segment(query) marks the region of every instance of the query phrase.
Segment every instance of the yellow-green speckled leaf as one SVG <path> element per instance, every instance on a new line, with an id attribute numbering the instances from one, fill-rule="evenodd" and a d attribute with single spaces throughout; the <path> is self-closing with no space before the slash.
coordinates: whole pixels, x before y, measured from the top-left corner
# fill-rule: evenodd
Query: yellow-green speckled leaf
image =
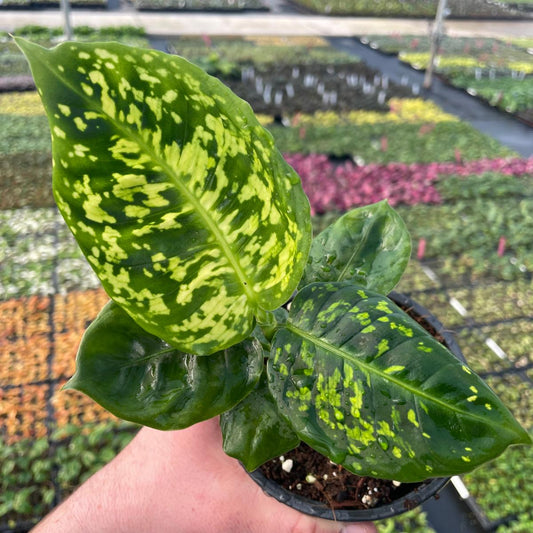
<path id="1" fill-rule="evenodd" d="M 258 123 L 249 106 L 222 84 L 182 58 L 113 43 L 65 43 L 48 50 L 21 39 L 15 39 L 28 59 L 48 116 L 52 135 L 54 195 L 59 209 L 107 292 L 141 327 L 183 351 L 201 354 L 213 353 L 243 340 L 254 327 L 255 317 L 280 306 L 289 298 L 302 275 L 311 241 L 309 206 L 298 177 L 273 145 L 272 137 Z"/>
<path id="2" fill-rule="evenodd" d="M 291 305 L 288 322 L 274 335 L 268 367 L 269 386 L 281 413 L 290 423 L 301 440 L 355 473 L 408 482 L 463 473 L 495 457 L 511 444 L 531 443 L 530 437 L 485 383 L 472 371 L 391 301 L 380 294 L 348 282 L 310 284 L 298 293 Z"/>

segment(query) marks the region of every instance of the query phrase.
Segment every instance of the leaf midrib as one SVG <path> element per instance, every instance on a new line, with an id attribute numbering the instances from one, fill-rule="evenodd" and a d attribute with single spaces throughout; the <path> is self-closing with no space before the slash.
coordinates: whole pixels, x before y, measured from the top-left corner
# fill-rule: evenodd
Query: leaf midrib
<path id="1" fill-rule="evenodd" d="M 363 233 L 362 238 L 359 239 L 357 245 L 354 249 L 351 255 L 347 261 L 345 266 L 338 276 L 337 282 L 343 281 L 348 270 L 354 261 L 354 260 L 359 254 L 362 248 L 366 243 L 371 228 L 368 224 L 364 224 Z"/>
<path id="2" fill-rule="evenodd" d="M 81 89 L 71 83 L 57 71 L 50 68 L 49 64 L 45 63 L 47 68 L 53 75 L 86 103 L 88 109 L 92 109 L 97 111 L 108 118 L 108 119 L 123 136 L 132 140 L 139 145 L 145 154 L 148 154 L 155 167 L 160 165 L 163 171 L 193 206 L 207 228 L 211 233 L 219 244 L 220 248 L 235 272 L 243 290 L 249 301 L 254 302 L 257 300 L 255 293 L 251 290 L 252 284 L 251 280 L 246 276 L 238 260 L 214 222 L 208 215 L 198 199 L 182 184 L 167 163 L 159 157 L 153 155 L 153 151 L 148 149 L 147 143 L 140 137 L 130 130 L 126 128 L 116 119 L 105 113 L 102 107 L 95 107 L 96 98 L 93 102 Z"/>
<path id="3" fill-rule="evenodd" d="M 449 404 L 425 393 L 413 387 L 408 386 L 403 382 L 384 372 L 358 360 L 350 354 L 333 345 L 332 344 L 310 334 L 291 323 L 287 323 L 284 327 L 290 331 L 317 346 L 339 357 L 352 363 L 356 366 L 365 371 L 376 376 L 384 379 L 396 385 L 410 393 L 414 396 L 422 398 L 441 407 L 480 422 L 487 425 L 487 419 L 483 417 L 461 409 L 452 404 Z M 502 426 L 498 423 L 498 427 Z"/>

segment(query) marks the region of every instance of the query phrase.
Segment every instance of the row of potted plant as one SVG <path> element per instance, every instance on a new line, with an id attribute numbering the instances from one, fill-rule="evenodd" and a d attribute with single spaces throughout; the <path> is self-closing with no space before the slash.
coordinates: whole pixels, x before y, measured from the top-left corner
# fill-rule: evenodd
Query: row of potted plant
<path id="1" fill-rule="evenodd" d="M 108 26 L 104 26 L 96 28 L 85 25 L 77 25 L 72 29 L 77 40 L 90 40 L 95 41 L 104 39 L 123 40 L 138 40 L 137 45 L 142 47 L 146 42 L 147 37 L 145 29 L 139 26 L 124 25 Z M 64 28 L 44 26 L 37 24 L 27 24 L 14 29 L 11 35 L 16 35 L 34 40 L 43 44 L 57 42 L 64 38 Z M 12 42 L 7 31 L 0 31 L 0 42 L 5 45 Z"/>
<path id="2" fill-rule="evenodd" d="M 485 65 L 489 67 L 504 67 L 509 62 L 527 62 L 527 40 L 511 39 L 503 39 L 480 37 L 466 37 L 443 35 L 439 43 L 438 55 L 442 57 L 453 57 L 472 58 L 478 61 L 479 66 Z M 427 36 L 419 36 L 392 33 L 387 35 L 367 35 L 361 38 L 364 43 L 387 54 L 397 55 L 407 53 L 418 53 L 423 54 L 429 52 L 431 43 Z"/>
<path id="3" fill-rule="evenodd" d="M 488 79 L 481 80 L 473 76 L 467 76 L 459 74 L 453 76 L 452 80 L 454 85 L 462 88 L 468 91 L 472 95 L 480 97 L 492 106 L 497 107 L 509 113 L 515 114 L 519 118 L 529 123 L 533 123 L 533 77 L 529 76 L 517 83 L 516 78 L 508 77 L 499 77 L 492 80 Z"/>
<path id="4" fill-rule="evenodd" d="M 67 392 L 62 389 L 66 385 L 67 379 L 58 379 L 54 387 L 53 394 L 50 401 L 54 414 L 54 422 L 59 428 L 72 424 L 81 427 L 107 421 L 117 421 L 117 418 L 97 404 L 92 399 L 77 391 L 71 391 Z M 74 353 L 78 346 L 74 345 Z"/>
<path id="5" fill-rule="evenodd" d="M 490 206 L 494 201 L 491 197 L 507 199 L 516 206 L 527 196 L 531 179 L 531 160 L 515 159 L 491 159 L 449 163 L 368 165 L 357 166 L 349 161 L 339 165 L 330 161 L 326 155 L 288 155 L 289 159 L 300 172 L 314 211 L 321 212 L 329 208 L 342 209 L 365 201 L 357 184 L 369 177 L 363 188 L 372 192 L 378 200 L 386 194 L 394 204 L 412 204 L 422 201 L 441 202 L 470 201 L 469 213 L 473 212 L 472 227 L 482 224 L 485 213 L 484 201 Z M 2 212 L 3 255 L 2 286 L 7 298 L 31 292 L 45 294 L 53 292 L 52 272 L 63 290 L 95 287 L 98 283 L 86 262 L 74 246 L 70 233 L 61 224 L 55 237 L 57 222 L 52 211 L 40 209 L 35 211 L 23 210 Z M 486 257 L 476 257 L 480 270 L 489 262 L 488 270 L 511 278 L 523 276 L 529 269 L 527 232 L 522 231 L 525 222 L 521 213 L 509 204 L 505 223 L 494 227 L 492 232 L 480 240 L 481 249 L 487 249 Z M 442 215 L 446 221 L 447 232 L 455 237 L 449 244 L 456 253 L 465 253 L 469 243 L 463 239 L 455 239 L 461 231 L 459 221 L 465 218 L 456 219 L 451 206 L 442 206 L 443 213 L 420 206 L 415 214 L 409 210 L 406 215 L 412 218 L 412 224 L 418 238 L 434 235 L 427 243 L 426 257 L 434 257 L 441 249 L 439 238 Z M 34 182 L 33 192 L 42 201 L 48 184 Z M 507 238 L 503 257 L 494 257 L 500 236 Z M 37 246 L 34 242 L 36 229 L 42 232 Z M 14 199 L 12 195 L 5 194 L 4 199 Z M 324 190 L 331 190 L 331 194 L 324 194 Z M 509 259 L 514 259 L 516 264 L 510 264 Z M 516 259 L 511 253 L 519 253 Z M 53 259 L 58 252 L 58 260 Z"/>
<path id="6" fill-rule="evenodd" d="M 362 110 L 349 112 L 344 115 L 329 112 L 306 115 L 298 114 L 284 118 L 284 124 L 292 124 L 292 128 L 281 128 L 266 116 L 261 120 L 272 129 L 282 150 L 286 152 L 298 152 L 302 150 L 354 157 L 358 162 L 373 161 L 384 163 L 394 161 L 408 162 L 465 159 L 472 159 L 492 155 L 510 155 L 510 151 L 501 147 L 466 124 L 443 112 L 433 105 L 419 99 L 393 99 L 387 101 L 389 112 L 381 112 Z M 50 177 L 49 157 L 50 141 L 45 128 L 45 118 L 36 93 L 7 93 L 1 96 L 4 127 L 0 133 L 0 150 L 3 154 L 0 163 L 4 178 L 1 187 L 10 193 L 0 195 L 1 207 L 48 206 L 54 204 L 48 184 Z M 33 187 L 27 188 L 28 179 L 32 181 Z M 339 134 L 343 136 L 342 142 L 337 141 Z M 448 147 L 443 152 L 442 146 Z"/>
<path id="7" fill-rule="evenodd" d="M 126 25 L 122 26 L 95 28 L 83 25 L 73 27 L 75 38 L 81 41 L 101 41 L 110 40 L 122 42 L 138 46 L 149 46 L 148 39 L 143 28 Z M 0 83 L 2 76 L 6 78 L 21 75 L 30 75 L 28 65 L 20 51 L 14 44 L 12 39 L 8 32 L 0 30 Z M 49 27 L 33 24 L 14 29 L 13 34 L 34 40 L 45 46 L 52 46 L 64 39 L 64 29 L 60 27 Z M 6 7 L 6 2 L 4 1 L 1 7 Z"/>
<path id="8" fill-rule="evenodd" d="M 36 9 L 56 7 L 60 7 L 60 0 L 3 0 L 0 4 L 0 9 Z M 72 7 L 77 8 L 103 8 L 107 7 L 107 0 L 68 0 Z"/>
<path id="9" fill-rule="evenodd" d="M 331 127 L 314 126 L 304 127 L 284 127 L 276 125 L 269 128 L 272 133 L 279 148 L 286 153 L 321 153 L 330 154 L 339 158 L 351 159 L 360 165 L 371 163 L 385 164 L 391 162 L 414 163 L 450 162 L 466 160 L 470 161 L 488 158 L 513 156 L 513 151 L 478 131 L 468 124 L 461 122 L 440 122 L 435 124 L 421 124 L 397 123 L 393 128 L 388 124 L 342 125 Z"/>
<path id="10" fill-rule="evenodd" d="M 0 421 L 2 429 L 2 438 L 12 442 L 24 438 L 37 438 L 44 437 L 48 434 L 47 413 L 47 402 L 49 394 L 49 385 L 37 384 L 27 384 L 17 386 L 0 388 Z"/>
<path id="11" fill-rule="evenodd" d="M 2 347 L 2 373 L 0 381 L 4 385 L 18 385 L 40 381 L 64 379 L 73 373 L 75 355 L 79 342 L 79 338 L 85 327 L 94 317 L 107 300 L 105 293 L 100 289 L 82 292 L 76 291 L 54 297 L 53 316 L 49 297 L 30 297 L 2 302 L 0 308 L 2 320 L 6 327 L 5 333 L 0 340 Z M 448 294 L 465 304 L 470 322 L 469 328 L 480 327 L 498 320 L 501 313 L 510 322 L 525 320 L 533 304 L 528 288 L 528 282 L 524 279 L 502 285 L 497 283 L 479 283 L 475 287 L 463 288 L 457 287 L 448 289 Z M 445 304 L 447 296 L 437 293 L 426 293 L 422 292 L 417 298 L 428 307 Z M 462 319 L 451 307 L 445 305 L 440 317 L 451 327 L 460 327 Z M 520 357 L 528 350 L 527 343 L 532 341 L 526 334 L 521 341 L 512 346 L 510 342 L 501 342 L 502 346 L 510 344 L 515 353 L 509 355 L 511 361 Z M 471 353 L 467 348 L 466 352 L 474 369 L 481 362 L 492 365 L 495 360 L 486 357 L 486 353 Z M 413 291 L 416 284 L 412 277 L 401 285 Z M 53 322 L 55 331 L 50 330 Z"/>
<path id="12" fill-rule="evenodd" d="M 325 39 L 317 37 L 213 37 L 182 36 L 178 38 L 169 38 L 166 42 L 169 51 L 182 56 L 195 63 L 200 61 L 213 53 L 223 61 L 230 61 L 237 65 L 253 65 L 257 68 L 262 68 L 273 65 L 300 64 L 319 64 L 358 63 L 359 59 L 345 52 L 333 49 Z"/>
<path id="13" fill-rule="evenodd" d="M 364 125 L 365 124 L 406 122 L 410 123 L 433 124 L 439 122 L 456 122 L 460 120 L 455 116 L 445 112 L 432 102 L 421 98 L 400 98 L 392 97 L 386 101 L 388 111 L 373 111 L 365 109 L 356 109 L 340 114 L 332 110 L 326 111 L 317 111 L 311 114 L 299 113 L 282 117 L 286 126 L 334 126 L 344 124 Z M 44 116 L 44 110 L 38 94 L 32 90 L 28 92 L 18 92 L 0 93 L 0 104 L 1 114 L 20 117 Z M 275 116 L 257 114 L 263 126 L 271 125 L 275 120 Z"/>
<path id="14" fill-rule="evenodd" d="M 323 2 L 316 0 L 292 0 L 290 1 L 319 13 L 337 15 L 379 16 L 390 17 L 422 17 L 435 18 L 438 0 L 404 2 L 400 0 L 330 0 Z M 486 2 L 482 0 L 472 0 L 468 2 L 463 2 L 459 0 L 448 0 L 447 5 L 450 11 L 450 17 L 469 18 L 507 18 L 520 17 L 524 15 L 523 11 L 515 9 L 516 5 L 512 5 L 508 2 Z"/>
<path id="15" fill-rule="evenodd" d="M 326 155 L 315 154 L 311 155 L 294 154 L 285 156 L 288 162 L 298 171 L 310 200 L 312 210 L 317 213 L 333 210 L 344 211 L 354 206 L 363 205 L 366 197 L 377 201 L 385 197 L 389 198 L 390 205 L 408 205 L 441 203 L 443 199 L 438 188 L 444 189 L 446 199 L 456 201 L 462 199 L 478 199 L 482 197 L 477 188 L 479 184 L 487 193 L 490 186 L 496 187 L 498 197 L 510 196 L 519 197 L 528 196 L 527 186 L 531 181 L 533 159 L 489 159 L 464 162 L 419 164 L 390 163 L 386 165 L 372 164 L 358 166 L 349 161 L 341 164 L 332 163 Z M 448 184 L 447 175 L 454 177 Z M 486 177 L 487 172 L 497 173 Z"/>
<path id="16" fill-rule="evenodd" d="M 408 209 L 402 210 L 402 214 L 407 218 L 409 226 L 413 226 L 414 238 L 426 240 L 425 254 L 429 257 L 438 255 L 441 246 L 448 246 L 448 254 L 472 253 L 476 250 L 486 250 L 485 254 L 496 255 L 503 239 L 505 243 L 505 249 L 502 255 L 508 261 L 516 261 L 515 268 L 518 275 L 525 275 L 532 270 L 531 260 L 533 259 L 530 249 L 531 244 L 529 238 L 521 232 L 531 231 L 532 218 L 528 213 L 533 200 L 531 197 L 526 199 L 500 199 L 495 201 L 475 200 L 470 202 L 460 201 L 452 205 L 432 206 L 415 205 Z M 415 228 L 415 222 L 424 216 L 428 217 L 424 228 Z M 465 227 L 461 233 L 459 224 L 447 221 L 454 216 L 459 217 Z M 442 229 L 438 231 L 439 222 Z M 481 226 L 483 220 L 487 223 Z M 443 216 L 448 217 L 444 221 Z"/>
<path id="17" fill-rule="evenodd" d="M 395 122 L 409 123 L 432 124 L 440 122 L 455 122 L 460 121 L 457 117 L 445 112 L 432 102 L 421 98 L 396 98 L 392 97 L 387 102 L 389 110 L 384 112 L 370 111 L 365 109 L 349 111 L 341 114 L 333 111 L 317 111 L 311 115 L 300 113 L 292 116 L 284 117 L 284 125 L 298 127 L 311 125 L 316 126 L 336 126 L 344 124 L 364 125 L 366 124 L 387 123 L 392 126 Z M 273 121 L 273 117 L 265 116 L 264 125 L 270 125 Z"/>
<path id="18" fill-rule="evenodd" d="M 53 316 L 49 297 L 31 297 L 1 302 L 0 307 L 2 322 L 5 326 L 5 332 L 0 339 L 2 350 L 2 373 L 0 381 L 3 385 L 18 385 L 51 379 L 56 380 L 70 376 L 74 370 L 74 360 L 80 336 L 88 322 L 92 320 L 107 300 L 105 293 L 100 289 L 82 292 L 76 291 L 54 297 Z M 522 330 L 527 324 L 527 316 L 533 304 L 528 281 L 518 280 L 512 283 L 502 284 L 491 282 L 467 288 L 454 287 L 448 289 L 448 295 L 422 292 L 417 298 L 428 307 L 445 304 L 450 295 L 464 303 L 470 322 L 468 329 L 484 326 L 498 320 L 500 314 L 506 317 L 505 329 L 518 321 L 523 321 Z M 529 351 L 531 339 L 527 334 L 522 334 L 519 342 L 511 343 L 509 337 L 499 344 L 511 346 L 508 362 L 516 361 Z M 476 353 L 465 347 L 465 352 L 474 369 L 482 363 L 484 372 L 497 360 L 484 353 Z M 462 319 L 451 307 L 444 306 L 441 317 L 451 327 L 460 327 Z M 411 278 L 401 285 L 412 288 L 415 284 Z M 517 337 L 515 332 L 507 336 Z M 55 331 L 50 331 L 53 322 Z"/>
<path id="19" fill-rule="evenodd" d="M 457 87 L 467 90 L 470 94 L 481 98 L 490 104 L 530 122 L 533 116 L 533 100 L 531 96 L 531 74 L 533 70 L 527 44 L 510 40 L 506 42 L 494 39 L 443 37 L 436 63 L 436 72 L 448 82 Z M 370 36 L 363 38 L 364 42 L 387 53 L 398 53 L 400 59 L 418 69 L 426 69 L 429 59 L 429 39 L 409 36 L 396 36 Z"/>
<path id="20" fill-rule="evenodd" d="M 268 6 L 261 0 L 133 0 L 133 6 L 137 9 L 143 11 L 169 10 L 174 11 L 204 11 L 229 12 L 252 11 L 268 11 Z"/>

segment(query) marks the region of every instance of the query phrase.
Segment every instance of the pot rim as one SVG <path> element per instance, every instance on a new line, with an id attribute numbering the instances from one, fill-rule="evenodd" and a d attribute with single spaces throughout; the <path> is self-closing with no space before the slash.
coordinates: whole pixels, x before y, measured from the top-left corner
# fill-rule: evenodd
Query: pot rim
<path id="1" fill-rule="evenodd" d="M 308 499 L 288 490 L 265 477 L 261 470 L 257 469 L 252 472 L 248 472 L 249 476 L 260 486 L 265 493 L 283 503 L 305 514 L 320 518 L 337 521 L 350 522 L 379 520 L 399 515 L 415 508 L 439 492 L 451 478 L 435 478 L 424 481 L 412 491 L 388 504 L 368 509 L 332 509 L 328 504 Z"/>

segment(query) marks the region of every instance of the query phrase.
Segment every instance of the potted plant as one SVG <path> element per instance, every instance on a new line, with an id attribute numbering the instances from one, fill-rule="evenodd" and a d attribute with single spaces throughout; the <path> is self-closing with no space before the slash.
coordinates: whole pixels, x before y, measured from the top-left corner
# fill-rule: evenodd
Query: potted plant
<path id="1" fill-rule="evenodd" d="M 271 135 L 259 125 L 249 106 L 218 81 L 180 57 L 112 43 L 64 43 L 48 51 L 19 37 L 16 41 L 27 56 L 51 126 L 53 159 L 53 191 L 60 211 L 111 299 L 84 334 L 77 357 L 77 371 L 66 387 L 79 389 L 121 418 L 160 429 L 179 429 L 221 414 L 225 451 L 251 470 L 303 442 L 352 473 L 409 483 L 463 473 L 498 455 L 510 444 L 530 443 L 530 437 L 485 383 L 386 296 L 400 279 L 410 256 L 410 238 L 403 222 L 385 201 L 350 211 L 312 240 L 309 204 L 298 177 L 274 146 Z"/>

